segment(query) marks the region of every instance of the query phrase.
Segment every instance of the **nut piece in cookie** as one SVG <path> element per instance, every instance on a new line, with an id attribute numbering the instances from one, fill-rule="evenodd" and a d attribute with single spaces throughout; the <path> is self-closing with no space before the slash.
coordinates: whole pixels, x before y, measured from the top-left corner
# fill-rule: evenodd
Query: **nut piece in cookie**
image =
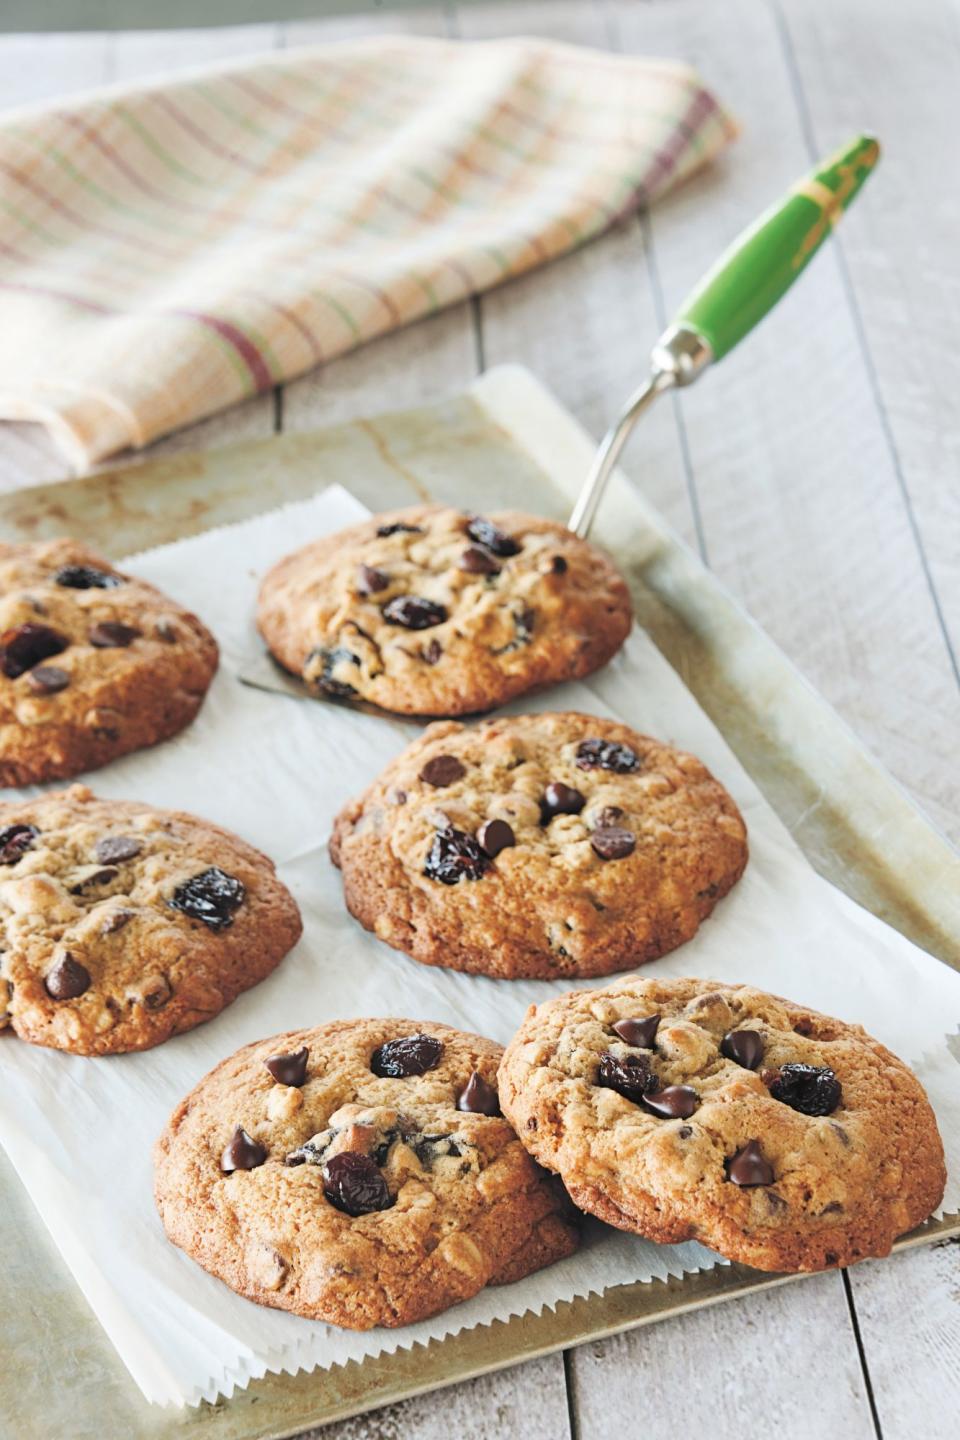
<path id="1" fill-rule="evenodd" d="M 608 661 L 627 637 L 632 610 L 625 582 L 604 553 L 555 522 L 514 511 L 479 517 L 441 506 L 421 506 L 373 518 L 315 542 L 282 559 L 264 578 L 258 604 L 258 626 L 275 659 L 322 694 L 340 699 L 360 699 L 389 711 L 413 715 L 451 716 L 482 712 L 536 687 L 585 676 Z"/>
<path id="2" fill-rule="evenodd" d="M 346 904 L 353 915 L 379 938 L 425 963 L 505 978 L 601 976 L 649 961 L 687 941 L 740 877 L 747 860 L 746 827 L 731 797 L 696 758 L 611 720 L 575 713 L 548 713 L 487 720 L 471 727 L 445 721 L 428 727 L 335 822 L 330 854 L 342 870 Z"/>
<path id="3" fill-rule="evenodd" d="M 411 1324 L 470 1297 L 487 1285 L 511 1282 L 572 1253 L 579 1241 L 575 1214 L 557 1182 L 532 1160 L 499 1110 L 495 1081 L 502 1048 L 483 1038 L 433 1023 L 373 1019 L 336 1022 L 250 1044 L 216 1067 L 175 1110 L 155 1149 L 155 1196 L 168 1237 L 213 1275 L 255 1302 L 354 1329 Z"/>
<path id="4" fill-rule="evenodd" d="M 150 585 L 118 570 L 78 542 L 69 539 L 31 544 L 0 544 L 0 787 L 69 777 L 176 734 L 195 718 L 218 665 L 218 649 L 213 637 L 200 620 Z"/>
<path id="5" fill-rule="evenodd" d="M 80 1054 L 102 1055 L 147 1049 L 216 1015 L 238 995 L 271 973 L 300 936 L 301 922 L 295 901 L 276 876 L 272 862 L 240 839 L 201 819 L 136 803 L 99 800 L 85 787 L 75 786 L 62 792 L 0 806 L 0 1024 L 29 1042 Z M 291 1061 L 283 1073 L 294 1074 L 293 1057 L 274 1057 Z"/>
<path id="6" fill-rule="evenodd" d="M 902 1062 L 861 1029 L 743 985 L 689 979 L 649 980 L 630 978 L 601 990 L 575 991 L 529 1010 L 499 1067 L 499 1094 L 503 1111 L 538 1162 L 559 1173 L 575 1204 L 618 1227 L 667 1244 L 695 1238 L 728 1258 L 770 1271 L 814 1271 L 888 1253 L 895 1238 L 925 1220 L 942 1198 L 946 1178 L 943 1150 L 934 1115 L 920 1082 Z"/>

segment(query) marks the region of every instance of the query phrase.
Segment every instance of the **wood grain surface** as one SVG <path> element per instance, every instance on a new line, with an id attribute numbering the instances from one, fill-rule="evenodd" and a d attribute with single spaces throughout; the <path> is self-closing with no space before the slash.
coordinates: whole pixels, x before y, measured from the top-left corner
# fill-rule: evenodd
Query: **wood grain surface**
<path id="1" fill-rule="evenodd" d="M 960 6 L 949 0 L 559 0 L 449 5 L 216 30 L 0 36 L 0 100 L 8 106 L 235 55 L 386 30 L 480 38 L 530 32 L 606 48 L 691 59 L 742 122 L 743 136 L 721 162 L 653 210 L 552 266 L 380 341 L 297 382 L 164 440 L 154 451 L 200 448 L 399 406 L 459 388 L 486 366 L 514 359 L 531 367 L 597 436 L 644 371 L 650 345 L 672 310 L 724 245 L 820 155 L 857 130 L 872 129 L 884 144 L 884 162 L 830 245 L 769 321 L 694 391 L 655 410 L 637 435 L 624 467 L 947 835 L 960 840 L 960 409 L 960 284 L 956 283 L 960 164 L 950 125 L 960 77 Z M 596 1440 L 668 1425 L 693 1435 L 777 1434 L 781 1440 L 954 1440 L 960 1412 L 960 1246 L 953 1242 L 775 1290 L 507 1371 L 323 1430 L 324 1440 Z M 63 473 L 62 462 L 35 426 L 0 426 L 0 489 L 49 480 Z"/>

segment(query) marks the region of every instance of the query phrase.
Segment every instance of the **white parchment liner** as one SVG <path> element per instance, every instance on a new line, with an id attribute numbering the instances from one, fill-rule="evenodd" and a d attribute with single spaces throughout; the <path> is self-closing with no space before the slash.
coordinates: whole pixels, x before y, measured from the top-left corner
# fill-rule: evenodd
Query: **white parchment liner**
<path id="1" fill-rule="evenodd" d="M 311 536 L 338 529 L 367 513 L 347 492 L 334 487 L 313 499 L 141 555 L 134 568 L 202 615 L 221 641 L 223 665 L 197 722 L 176 740 L 114 763 L 91 778 L 98 794 L 187 809 L 226 826 L 272 855 L 304 911 L 305 938 L 276 972 L 211 1023 L 145 1054 L 94 1060 L 46 1051 L 0 1036 L 3 1082 L 0 1139 L 88 1301 L 147 1399 L 177 1405 L 215 1399 L 267 1372 L 327 1366 L 382 1353 L 635 1280 L 661 1279 L 718 1263 L 698 1244 L 662 1248 L 591 1222 L 580 1254 L 515 1285 L 493 1289 L 419 1326 L 357 1334 L 257 1307 L 230 1292 L 166 1242 L 152 1203 L 151 1146 L 173 1105 L 213 1065 L 247 1041 L 336 1017 L 389 1014 L 442 1021 L 507 1041 L 529 1003 L 570 987 L 556 982 L 497 982 L 419 965 L 376 941 L 347 916 L 326 846 L 332 817 L 419 728 L 242 687 L 235 673 L 257 644 L 251 620 L 258 577 L 270 563 Z M 636 632 L 615 661 L 587 683 L 560 687 L 511 709 L 579 709 L 609 715 L 696 752 L 732 792 L 748 821 L 752 856 L 745 877 L 692 942 L 650 968 L 652 973 L 748 982 L 861 1024 L 916 1067 L 935 1105 L 948 1152 L 950 1180 L 943 1210 L 960 1210 L 960 1071 L 945 1041 L 960 1020 L 960 975 L 925 954 L 816 876 L 709 720 L 646 636 Z"/>

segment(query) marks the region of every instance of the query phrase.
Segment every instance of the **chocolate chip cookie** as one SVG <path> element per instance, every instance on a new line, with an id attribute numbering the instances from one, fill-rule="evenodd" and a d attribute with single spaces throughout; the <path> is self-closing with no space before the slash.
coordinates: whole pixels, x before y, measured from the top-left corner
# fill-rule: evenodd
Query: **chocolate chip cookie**
<path id="1" fill-rule="evenodd" d="M 743 872 L 747 857 L 746 829 L 734 802 L 698 759 L 614 722 L 569 711 L 496 719 L 468 728 L 455 722 L 437 722 L 390 764 L 374 784 L 341 812 L 335 823 L 330 853 L 342 870 L 347 907 L 367 929 L 420 961 L 505 978 L 599 976 L 647 962 L 689 939 Z"/>
<path id="2" fill-rule="evenodd" d="M 625 979 L 605 989 L 573 992 L 531 1009 L 503 1057 L 498 1080 L 503 1108 L 534 1158 L 560 1174 L 574 1202 L 603 1220 L 662 1243 L 697 1239 L 731 1259 L 772 1271 L 814 1271 L 888 1253 L 895 1238 L 925 1220 L 941 1200 L 945 1183 L 944 1153 L 933 1113 L 921 1085 L 906 1065 L 858 1027 L 748 987 L 694 979 Z"/>
<path id="3" fill-rule="evenodd" d="M 389 711 L 418 715 L 460 715 L 487 710 L 535 687 L 584 676 L 606 663 L 624 641 L 632 620 L 627 585 L 604 554 L 555 522 L 510 511 L 483 518 L 440 506 L 422 506 L 381 515 L 313 543 L 285 558 L 267 574 L 260 591 L 258 625 L 276 660 L 327 696 L 368 701 Z"/>
<path id="4" fill-rule="evenodd" d="M 210 1018 L 274 969 L 300 936 L 301 922 L 296 902 L 277 878 L 271 860 L 241 840 L 205 820 L 140 804 L 97 799 L 87 788 L 78 786 L 41 798 L 0 805 L 0 1031 L 7 1028 L 29 1042 L 85 1055 L 102 1055 L 147 1049 Z"/>
<path id="5" fill-rule="evenodd" d="M 125 574 L 74 540 L 29 544 L 0 544 L 0 786 L 16 786 L 72 776 L 176 734 L 195 718 L 218 665 L 217 642 L 199 620 L 151 585 Z"/>
<path id="6" fill-rule="evenodd" d="M 155 1149 L 157 1205 L 169 1238 L 207 1270 L 241 1294 L 261 1304 L 355 1329 L 411 1324 L 472 1296 L 487 1285 L 514 1281 L 574 1251 L 578 1240 L 572 1209 L 558 1184 L 532 1161 L 499 1111 L 495 1081 L 501 1046 L 439 1024 L 391 1019 L 333 1022 L 248 1045 L 214 1068 L 175 1110 Z"/>

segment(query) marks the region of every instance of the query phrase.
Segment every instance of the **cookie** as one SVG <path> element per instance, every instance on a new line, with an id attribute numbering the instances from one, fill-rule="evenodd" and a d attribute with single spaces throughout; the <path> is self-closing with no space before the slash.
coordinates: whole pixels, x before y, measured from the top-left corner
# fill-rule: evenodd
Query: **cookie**
<path id="1" fill-rule="evenodd" d="M 624 641 L 632 619 L 627 585 L 604 554 L 555 522 L 511 511 L 478 518 L 448 507 L 422 506 L 380 515 L 311 544 L 280 561 L 263 579 L 257 622 L 265 641 L 280 664 L 326 695 L 367 701 L 389 711 L 415 715 L 452 716 L 484 711 L 536 687 L 583 677 L 608 661 Z"/>
<path id="2" fill-rule="evenodd" d="M 749 987 L 695 979 L 665 980 L 630 978 L 603 989 L 573 992 L 531 1009 L 505 1052 L 499 1074 L 501 1103 L 533 1157 L 561 1176 L 575 1204 L 614 1225 L 664 1243 L 696 1239 L 727 1257 L 767 1271 L 814 1271 L 889 1253 L 893 1240 L 926 1219 L 942 1198 L 945 1182 L 944 1154 L 936 1122 L 923 1088 L 905 1064 L 859 1028 Z"/>
<path id="3" fill-rule="evenodd" d="M 0 786 L 15 786 L 69 777 L 176 734 L 195 718 L 218 665 L 218 644 L 200 621 L 153 586 L 121 572 L 75 540 L 0 545 Z"/>
<path id="4" fill-rule="evenodd" d="M 87 788 L 78 785 L 62 792 L 0 806 L 0 1025 L 32 1043 L 90 1056 L 144 1050 L 207 1020 L 272 971 L 298 940 L 302 926 L 296 902 L 276 876 L 272 862 L 245 842 L 203 819 L 141 804 L 97 799 Z"/>
<path id="5" fill-rule="evenodd" d="M 740 876 L 747 860 L 746 828 L 735 804 L 699 760 L 614 721 L 568 711 L 494 719 L 469 728 L 455 722 L 437 722 L 390 764 L 374 784 L 336 818 L 330 854 L 342 870 L 346 903 L 352 914 L 381 939 L 422 962 L 504 978 L 598 976 L 637 966 L 687 941 Z"/>
<path id="6" fill-rule="evenodd" d="M 250 1044 L 212 1070 L 175 1110 L 156 1147 L 156 1201 L 169 1238 L 232 1289 L 261 1304 L 357 1330 L 413 1323 L 468 1298 L 487 1285 L 511 1282 L 571 1253 L 578 1243 L 573 1211 L 558 1184 L 532 1161 L 499 1111 L 495 1085 L 501 1046 L 443 1025 L 398 1019 L 366 1019 L 331 1023 Z"/>

